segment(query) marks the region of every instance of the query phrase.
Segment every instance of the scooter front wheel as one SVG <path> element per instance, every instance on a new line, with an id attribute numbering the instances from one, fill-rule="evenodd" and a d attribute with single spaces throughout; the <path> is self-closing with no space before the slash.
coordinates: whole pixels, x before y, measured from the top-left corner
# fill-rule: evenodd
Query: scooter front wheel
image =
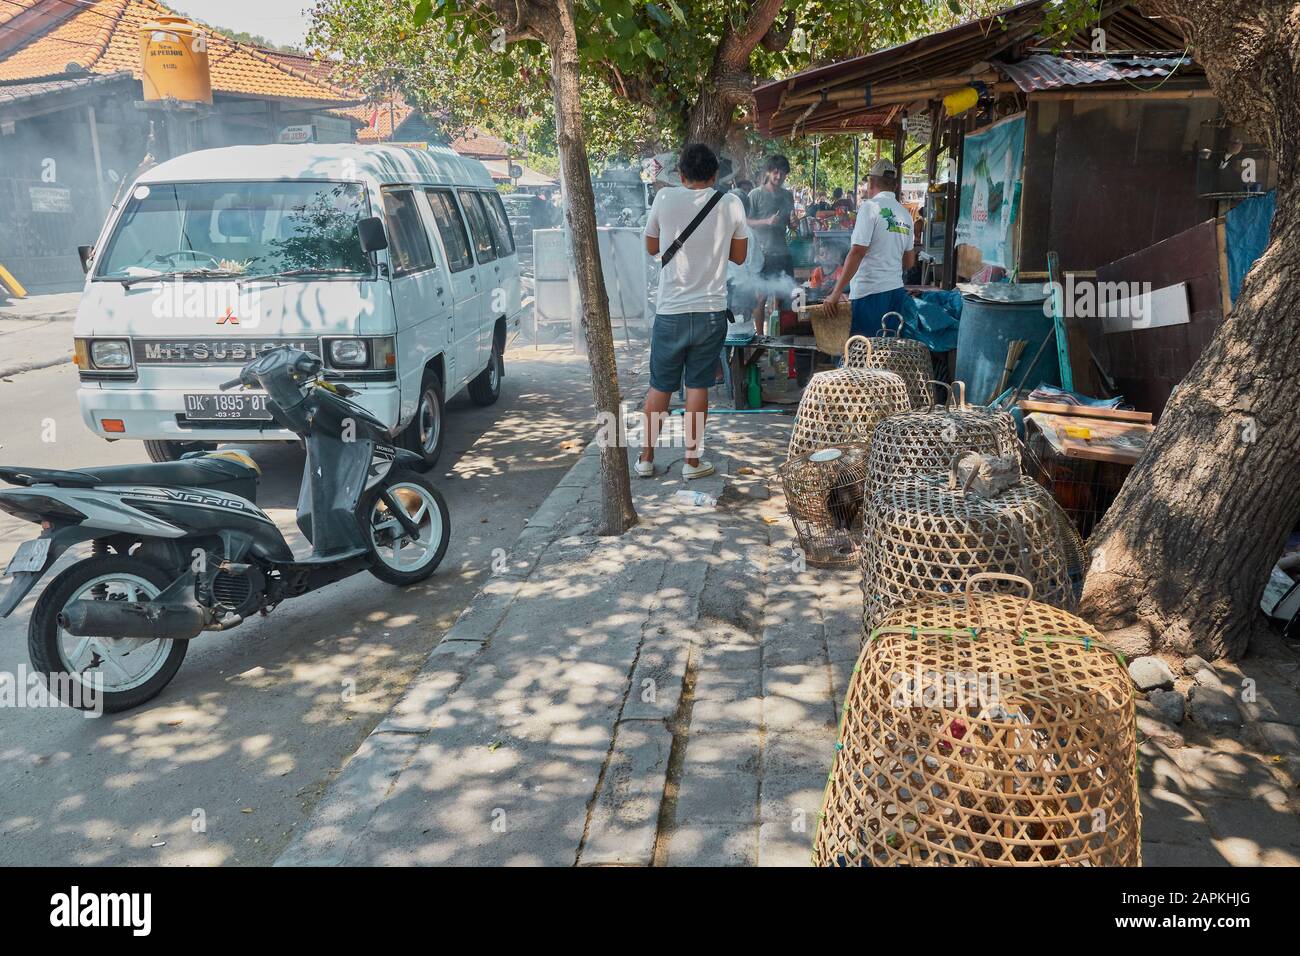
<path id="1" fill-rule="evenodd" d="M 360 511 L 371 555 L 371 574 L 383 581 L 397 585 L 409 585 L 425 579 L 434 572 L 445 555 L 450 540 L 450 523 L 449 510 L 443 497 L 426 478 L 413 472 L 397 471 L 389 474 L 384 481 L 368 492 L 362 502 Z"/>

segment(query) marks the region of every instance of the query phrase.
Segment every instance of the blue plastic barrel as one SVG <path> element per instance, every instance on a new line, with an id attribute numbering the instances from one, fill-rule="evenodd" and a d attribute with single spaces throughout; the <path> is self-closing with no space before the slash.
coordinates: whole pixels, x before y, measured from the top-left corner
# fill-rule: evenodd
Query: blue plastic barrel
<path id="1" fill-rule="evenodd" d="M 966 382 L 968 399 L 972 404 L 985 404 L 993 399 L 1004 368 L 1010 343 L 1016 339 L 1028 342 L 1014 370 L 1007 387 L 1017 386 L 1053 325 L 1052 319 L 1044 314 L 1043 301 L 1014 302 L 1002 303 L 966 296 L 963 303 L 958 334 L 955 379 Z M 1049 343 L 1024 386 L 1030 389 L 1042 383 L 1061 385 L 1056 347 Z"/>

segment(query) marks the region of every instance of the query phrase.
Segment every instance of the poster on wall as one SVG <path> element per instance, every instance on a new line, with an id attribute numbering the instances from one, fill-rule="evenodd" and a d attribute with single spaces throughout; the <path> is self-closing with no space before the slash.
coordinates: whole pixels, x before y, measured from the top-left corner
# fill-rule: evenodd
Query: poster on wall
<path id="1" fill-rule="evenodd" d="M 959 213 L 956 229 L 956 241 L 978 247 L 985 265 L 997 265 L 1009 270 L 1014 266 L 1013 234 L 1019 211 L 1023 174 L 1025 116 L 1021 114 L 1002 121 L 984 130 L 966 136 L 963 149 Z"/>

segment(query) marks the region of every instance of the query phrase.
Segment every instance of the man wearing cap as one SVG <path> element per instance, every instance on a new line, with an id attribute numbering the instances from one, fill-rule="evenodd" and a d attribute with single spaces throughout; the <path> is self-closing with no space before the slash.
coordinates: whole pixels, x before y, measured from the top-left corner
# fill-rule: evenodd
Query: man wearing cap
<path id="1" fill-rule="evenodd" d="M 831 307 L 840 300 L 847 284 L 852 309 L 851 332 L 855 335 L 876 335 L 882 330 L 882 316 L 890 312 L 909 313 L 913 306 L 903 284 L 903 272 L 914 262 L 912 217 L 896 197 L 898 174 L 894 163 L 883 158 L 876 161 L 868 172 L 866 199 L 860 206 L 851 239 L 851 247 L 838 280 L 824 302 Z"/>

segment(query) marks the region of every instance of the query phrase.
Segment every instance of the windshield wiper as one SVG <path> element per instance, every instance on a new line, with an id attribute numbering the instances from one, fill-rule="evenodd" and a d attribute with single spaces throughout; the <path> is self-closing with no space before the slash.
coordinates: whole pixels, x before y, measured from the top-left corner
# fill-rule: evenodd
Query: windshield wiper
<path id="1" fill-rule="evenodd" d="M 227 270 L 209 269 L 196 269 L 174 272 L 160 272 L 150 275 L 142 275 L 118 277 L 109 280 L 120 282 L 125 289 L 136 283 L 154 281 L 164 281 L 177 278 L 245 278 L 244 274 Z"/>
<path id="2" fill-rule="evenodd" d="M 274 279 L 315 275 L 338 274 L 353 274 L 362 275 L 355 270 L 344 267 L 304 267 L 275 272 L 250 275 L 246 278 L 250 280 L 259 279 Z"/>

